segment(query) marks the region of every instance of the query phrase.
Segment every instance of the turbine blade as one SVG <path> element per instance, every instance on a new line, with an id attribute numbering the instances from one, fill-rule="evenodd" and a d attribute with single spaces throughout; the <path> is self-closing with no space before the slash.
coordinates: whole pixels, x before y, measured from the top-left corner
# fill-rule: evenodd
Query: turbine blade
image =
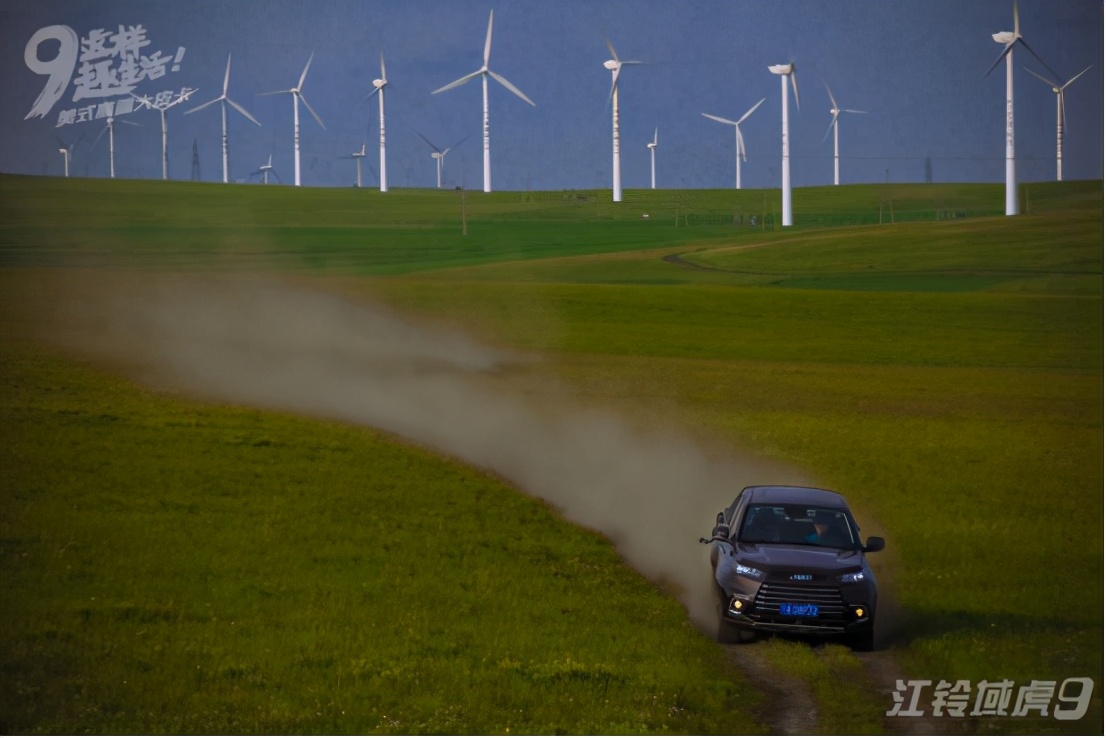
<path id="1" fill-rule="evenodd" d="M 1016 40 L 1020 36 L 1019 27 L 1019 17 L 1017 0 L 1014 0 L 1013 6 L 1014 26 L 1014 30 L 1013 32 Z"/>
<path id="2" fill-rule="evenodd" d="M 842 112 L 854 113 L 859 114 L 866 114 L 869 112 L 867 111 L 851 109 L 845 109 Z"/>
<path id="3" fill-rule="evenodd" d="M 94 149 L 104 134 L 104 133 L 108 131 L 108 126 L 105 126 L 97 136 L 92 145 L 90 151 Z"/>
<path id="4" fill-rule="evenodd" d="M 830 123 L 823 137 L 822 141 L 823 143 L 827 140 L 829 133 L 832 129 L 837 120 L 838 116 L 836 115 L 837 114 L 833 115 Z"/>
<path id="5" fill-rule="evenodd" d="M 252 122 L 261 127 L 261 123 L 244 108 L 232 100 L 229 97 L 225 99 L 232 107 Z"/>
<path id="6" fill-rule="evenodd" d="M 733 125 L 737 125 L 737 121 L 730 120 L 717 116 L 710 114 L 704 113 L 700 113 L 705 117 L 716 121 L 724 124 Z"/>
<path id="7" fill-rule="evenodd" d="M 736 125 L 740 125 L 742 123 L 752 115 L 759 107 L 759 106 L 765 102 L 766 98 L 762 98 L 762 99 L 749 109 L 736 123 Z"/>
<path id="8" fill-rule="evenodd" d="M 738 146 L 738 151 L 743 161 L 747 161 L 747 159 L 743 136 L 740 131 L 740 127 L 736 127 L 736 134 Z"/>
<path id="9" fill-rule="evenodd" d="M 224 97 L 227 93 L 229 85 L 229 78 L 231 62 L 231 55 L 232 54 L 228 53 L 228 59 L 225 73 L 223 91 Z"/>
<path id="10" fill-rule="evenodd" d="M 823 78 L 823 82 L 826 88 L 830 98 L 833 108 L 836 109 L 839 107 L 827 83 Z"/>
<path id="11" fill-rule="evenodd" d="M 208 107 L 220 101 L 224 98 L 217 98 L 192 109 L 185 111 L 185 114 L 190 114 L 198 111 Z"/>
<path id="12" fill-rule="evenodd" d="M 466 75 L 459 79 L 433 91 L 431 94 L 435 94 L 455 88 L 478 76 L 483 73 L 482 69 Z"/>
<path id="13" fill-rule="evenodd" d="M 467 134 L 457 142 L 447 149 L 445 151 L 450 151 L 457 148 L 462 144 L 469 138 L 471 137 L 471 134 Z"/>
<path id="14" fill-rule="evenodd" d="M 505 78 L 493 71 L 489 69 L 488 73 L 490 76 L 517 96 L 532 106 L 536 107 L 536 104 L 516 87 Z"/>
<path id="15" fill-rule="evenodd" d="M 117 122 L 136 127 L 141 127 L 140 124 L 136 123 L 120 118 L 115 120 Z"/>
<path id="16" fill-rule="evenodd" d="M 658 142 L 658 130 L 659 129 L 655 128 L 653 143 L 654 147 L 657 146 Z"/>
<path id="17" fill-rule="evenodd" d="M 300 92 L 299 98 L 304 104 L 315 119 L 324 130 L 326 130 L 325 125 L 322 120 L 310 105 L 304 96 Z"/>
<path id="18" fill-rule="evenodd" d="M 1065 89 L 1091 68 L 1093 67 L 1093 63 L 1084 69 L 1061 86 L 1061 89 Z"/>
<path id="19" fill-rule="evenodd" d="M 304 84 L 306 76 L 313 59 L 313 52 L 311 52 L 308 59 L 304 69 L 300 76 L 297 88 L 301 90 Z"/>
<path id="20" fill-rule="evenodd" d="M 387 81 L 385 66 L 384 55 L 382 51 L 380 56 L 381 66 L 381 80 L 386 83 Z"/>
<path id="21" fill-rule="evenodd" d="M 1066 108 L 1063 89 L 1061 89 L 1058 95 L 1061 117 L 1061 135 L 1065 134 L 1068 129 L 1068 125 L 1066 121 Z"/>
<path id="22" fill-rule="evenodd" d="M 999 64 L 1013 48 L 1014 42 L 1011 42 L 1005 47 L 988 70 L 983 77 L 985 80 L 990 74 Z"/>
<path id="23" fill-rule="evenodd" d="M 492 39 L 492 33 L 494 14 L 494 7 L 489 14 L 489 19 L 483 58 L 485 68 L 489 62 Z"/>
<path id="24" fill-rule="evenodd" d="M 1023 65 L 1023 69 L 1024 69 L 1032 75 L 1043 81 L 1051 87 L 1055 88 L 1059 88 L 1061 87 L 1058 83 L 1035 72 L 1031 69 Z"/>
<path id="25" fill-rule="evenodd" d="M 436 152 L 441 152 L 441 150 L 436 146 L 427 138 L 422 134 L 418 130 L 413 131 L 425 142 Z"/>
<path id="26" fill-rule="evenodd" d="M 616 67 L 612 76 L 612 83 L 610 91 L 607 102 L 608 106 L 612 103 L 615 92 L 616 91 L 618 78 L 620 74 L 621 69 L 621 65 Z"/>
<path id="27" fill-rule="evenodd" d="M 1014 43 L 1019 43 L 1023 46 L 1041 63 L 1043 67 L 1051 73 L 1056 78 L 1061 77 L 1045 63 L 1043 59 L 1020 37 L 1016 37 Z"/>
<path id="28" fill-rule="evenodd" d="M 791 80 L 792 85 L 797 109 L 801 108 L 800 103 L 799 93 L 797 85 L 797 77 L 795 73 L 794 66 L 792 71 L 789 75 Z"/>
<path id="29" fill-rule="evenodd" d="M 606 39 L 606 44 L 613 58 L 616 62 L 620 61 L 614 48 L 613 45 L 609 39 Z"/>
<path id="30" fill-rule="evenodd" d="M 269 96 L 281 94 L 288 94 L 292 93 L 292 90 L 280 90 L 276 91 L 273 91 L 261 93 L 255 93 L 256 96 Z"/>
<path id="31" fill-rule="evenodd" d="M 374 88 L 372 92 L 370 92 L 362 101 L 362 105 L 378 93 L 382 88 Z"/>

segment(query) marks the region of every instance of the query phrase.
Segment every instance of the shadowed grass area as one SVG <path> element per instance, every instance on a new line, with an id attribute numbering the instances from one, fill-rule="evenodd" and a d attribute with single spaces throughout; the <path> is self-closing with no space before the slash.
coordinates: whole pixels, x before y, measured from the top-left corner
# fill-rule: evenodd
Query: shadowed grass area
<path id="1" fill-rule="evenodd" d="M 4 732 L 181 733 L 601 733 L 758 731 L 749 709 L 757 700 L 722 652 L 689 625 L 681 607 L 624 566 L 605 539 L 562 522 L 551 511 L 488 477 L 369 431 L 243 409 L 208 407 L 146 392 L 5 338 L 0 345 L 0 486 L 0 584 L 6 594 L 0 607 L 0 713 Z"/>

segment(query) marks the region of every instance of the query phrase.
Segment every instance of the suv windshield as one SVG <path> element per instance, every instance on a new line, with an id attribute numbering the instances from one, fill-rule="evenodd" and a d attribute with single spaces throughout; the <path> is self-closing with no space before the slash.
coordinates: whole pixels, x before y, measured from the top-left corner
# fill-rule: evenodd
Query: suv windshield
<path id="1" fill-rule="evenodd" d="M 859 547 L 854 536 L 854 527 L 845 511 L 838 509 L 811 507 L 803 505 L 754 505 L 749 506 L 740 529 L 738 540 L 744 543 L 779 543 L 797 545 L 812 545 L 838 549 L 855 549 Z"/>

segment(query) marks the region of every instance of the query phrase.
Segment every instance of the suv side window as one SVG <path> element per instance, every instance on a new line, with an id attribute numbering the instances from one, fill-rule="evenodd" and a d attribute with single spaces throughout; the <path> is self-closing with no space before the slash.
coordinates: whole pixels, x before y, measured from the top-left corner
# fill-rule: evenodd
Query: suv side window
<path id="1" fill-rule="evenodd" d="M 727 510 L 724 518 L 731 531 L 731 538 L 736 538 L 738 532 L 737 525 L 741 518 L 743 513 L 747 506 L 750 495 L 749 489 L 744 489 Z"/>

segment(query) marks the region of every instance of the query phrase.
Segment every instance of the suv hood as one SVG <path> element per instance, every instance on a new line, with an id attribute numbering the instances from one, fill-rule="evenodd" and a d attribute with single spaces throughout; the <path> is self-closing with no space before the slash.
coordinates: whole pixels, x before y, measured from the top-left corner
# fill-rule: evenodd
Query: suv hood
<path id="1" fill-rule="evenodd" d="M 801 546 L 774 544 L 739 544 L 737 548 L 737 556 L 741 561 L 762 566 L 768 569 L 777 568 L 802 568 L 825 571 L 838 571 L 846 567 L 859 566 L 862 560 L 859 551 L 834 549 L 815 546 Z"/>

